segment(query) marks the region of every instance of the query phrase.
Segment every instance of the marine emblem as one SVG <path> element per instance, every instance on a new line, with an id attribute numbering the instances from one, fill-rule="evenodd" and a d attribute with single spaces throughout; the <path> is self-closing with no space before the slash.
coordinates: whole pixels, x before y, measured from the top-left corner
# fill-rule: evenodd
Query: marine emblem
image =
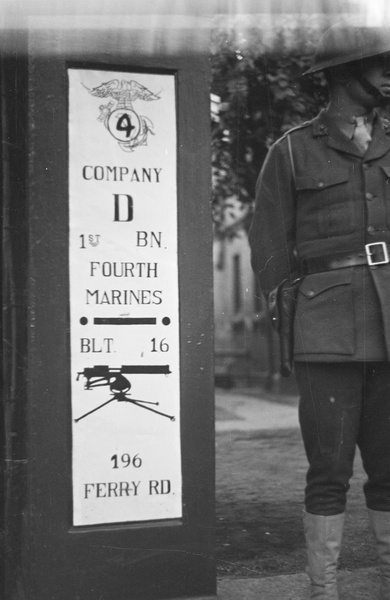
<path id="1" fill-rule="evenodd" d="M 137 114 L 133 107 L 133 102 L 139 99 L 146 101 L 159 100 L 161 97 L 153 93 L 145 87 L 133 80 L 129 81 L 123 80 L 113 79 L 91 89 L 84 86 L 91 95 L 102 98 L 111 97 L 118 103 L 116 104 L 111 101 L 108 104 L 100 106 L 100 113 L 98 120 L 102 122 L 124 151 L 131 152 L 138 146 L 147 145 L 147 140 L 149 133 L 155 135 L 153 131 L 154 126 L 152 122 L 149 118 Z"/>

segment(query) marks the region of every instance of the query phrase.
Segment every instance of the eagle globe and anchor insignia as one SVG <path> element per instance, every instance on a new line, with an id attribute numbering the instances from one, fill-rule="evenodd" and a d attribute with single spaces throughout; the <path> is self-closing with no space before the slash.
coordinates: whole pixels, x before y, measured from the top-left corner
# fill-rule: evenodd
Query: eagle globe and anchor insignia
<path id="1" fill-rule="evenodd" d="M 124 80 L 112 79 L 112 80 L 90 89 L 83 84 L 91 95 L 102 98 L 110 97 L 117 101 L 117 105 L 113 102 L 100 106 L 100 115 L 97 119 L 103 123 L 114 138 L 115 138 L 122 149 L 127 152 L 133 152 L 136 147 L 143 145 L 147 145 L 147 139 L 150 132 L 154 136 L 152 121 L 148 118 L 137 114 L 133 107 L 133 102 L 139 99 L 146 101 L 159 100 L 161 97 L 153 93 L 145 87 L 133 80 L 129 81 Z"/>

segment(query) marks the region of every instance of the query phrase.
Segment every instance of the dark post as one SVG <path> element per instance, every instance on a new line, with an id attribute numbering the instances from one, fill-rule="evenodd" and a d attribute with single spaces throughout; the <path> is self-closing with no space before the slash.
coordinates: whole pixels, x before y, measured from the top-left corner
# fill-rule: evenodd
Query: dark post
<path id="1" fill-rule="evenodd" d="M 2 120 L 3 376 L 1 447 L 1 574 L 0 596 L 6 600 L 142 600 L 215 594 L 216 582 L 213 552 L 214 454 L 211 221 L 209 202 L 210 174 L 208 36 L 172 16 L 155 15 L 152 29 L 150 15 L 132 14 L 103 18 L 46 17 L 38 13 L 30 14 L 21 30 L 10 28 L 3 37 L 1 53 Z"/>

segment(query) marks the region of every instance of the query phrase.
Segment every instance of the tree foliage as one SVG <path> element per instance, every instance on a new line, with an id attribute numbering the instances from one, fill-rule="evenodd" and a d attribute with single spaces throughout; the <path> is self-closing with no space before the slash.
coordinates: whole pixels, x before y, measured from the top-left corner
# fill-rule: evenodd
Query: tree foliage
<path id="1" fill-rule="evenodd" d="M 256 180 L 270 145 L 286 131 L 313 117 L 326 102 L 326 88 L 322 75 L 302 78 L 302 73 L 310 66 L 315 45 L 319 35 L 317 30 L 303 26 L 294 29 L 284 26 L 274 33 L 272 46 L 265 44 L 261 30 L 245 31 L 245 38 L 239 39 L 235 31 L 214 30 L 211 57 L 212 79 L 212 92 L 220 98 L 219 112 L 214 117 L 212 123 L 213 210 L 216 236 L 224 236 L 227 231 L 228 215 L 232 208 L 231 199 L 236 199 L 243 215 L 249 215 L 253 201 Z"/>

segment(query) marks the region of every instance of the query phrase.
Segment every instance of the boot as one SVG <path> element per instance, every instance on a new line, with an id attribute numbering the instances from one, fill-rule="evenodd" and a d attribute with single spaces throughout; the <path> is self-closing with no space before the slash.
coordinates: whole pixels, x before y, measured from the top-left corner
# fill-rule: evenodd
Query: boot
<path id="1" fill-rule="evenodd" d="M 308 565 L 307 571 L 311 581 L 310 592 L 310 600 L 338 600 L 337 583 L 337 563 L 340 551 L 344 521 L 344 513 L 330 516 L 316 515 L 304 511 L 304 529 L 307 547 Z"/>
<path id="2" fill-rule="evenodd" d="M 369 519 L 370 523 L 376 542 L 377 553 L 379 559 L 380 581 L 380 600 L 390 600 L 390 512 L 378 511 L 368 509 Z"/>

